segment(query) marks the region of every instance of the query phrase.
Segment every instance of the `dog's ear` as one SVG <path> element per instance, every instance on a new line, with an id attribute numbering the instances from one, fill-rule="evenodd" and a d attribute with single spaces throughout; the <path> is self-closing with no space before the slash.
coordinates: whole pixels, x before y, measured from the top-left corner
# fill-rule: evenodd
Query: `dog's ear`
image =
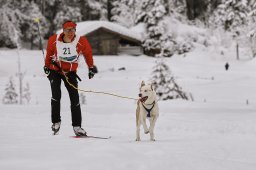
<path id="1" fill-rule="evenodd" d="M 156 85 L 157 84 L 156 81 L 152 81 L 154 82 L 151 82 L 150 87 L 151 85 L 151 90 L 154 91 L 155 91 Z"/>
<path id="2" fill-rule="evenodd" d="M 150 86 L 151 86 L 151 90 L 154 91 L 154 87 L 152 83 Z"/>
<path id="3" fill-rule="evenodd" d="M 141 87 L 144 86 L 145 86 L 145 82 L 143 80 L 141 83 Z"/>

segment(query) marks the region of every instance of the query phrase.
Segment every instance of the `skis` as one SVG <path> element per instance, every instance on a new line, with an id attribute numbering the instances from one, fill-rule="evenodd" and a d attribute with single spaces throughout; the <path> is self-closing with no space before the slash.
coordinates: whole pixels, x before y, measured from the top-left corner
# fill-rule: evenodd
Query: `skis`
<path id="1" fill-rule="evenodd" d="M 93 136 L 71 136 L 71 138 L 88 138 L 101 139 L 110 139 L 111 137 L 112 136 L 107 137 Z"/>
<path id="2" fill-rule="evenodd" d="M 111 137 L 112 136 L 105 137 L 97 136 L 93 136 L 89 135 L 91 136 L 69 136 L 72 138 L 89 138 L 102 139 L 110 139 Z M 57 131 L 53 133 L 53 137 L 54 136 L 56 135 L 56 137 L 59 133 L 59 131 Z"/>

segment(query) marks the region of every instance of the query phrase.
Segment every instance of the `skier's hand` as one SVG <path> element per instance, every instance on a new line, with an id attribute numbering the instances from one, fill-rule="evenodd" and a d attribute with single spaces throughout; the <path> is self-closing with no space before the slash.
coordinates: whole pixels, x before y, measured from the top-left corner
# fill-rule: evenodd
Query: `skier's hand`
<path id="1" fill-rule="evenodd" d="M 50 69 L 48 67 L 44 66 L 43 68 L 46 75 L 48 76 L 50 73 Z"/>
<path id="2" fill-rule="evenodd" d="M 94 74 L 94 69 L 93 68 L 89 68 L 88 73 L 88 75 L 89 79 L 93 78 L 95 73 Z"/>

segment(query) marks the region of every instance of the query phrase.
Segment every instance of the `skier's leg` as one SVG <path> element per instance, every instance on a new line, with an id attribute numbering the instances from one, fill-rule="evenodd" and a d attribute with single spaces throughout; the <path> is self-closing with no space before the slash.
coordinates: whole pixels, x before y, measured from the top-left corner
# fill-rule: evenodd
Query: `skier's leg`
<path id="1" fill-rule="evenodd" d="M 61 75 L 58 73 L 54 71 L 51 71 L 51 72 L 48 78 L 49 78 L 50 83 L 51 87 L 52 96 L 51 101 L 51 115 L 52 123 L 56 123 L 61 122 L 60 109 L 61 91 Z"/>
<path id="2" fill-rule="evenodd" d="M 78 90 L 72 87 L 68 84 L 66 80 L 64 80 L 66 88 L 67 88 L 69 94 L 71 105 L 72 122 L 72 126 L 76 127 L 77 126 L 81 127 L 82 118 L 81 114 L 81 110 L 80 106 Z M 68 74 L 69 82 L 76 87 L 78 87 L 78 83 L 76 79 L 75 73 L 72 72 Z"/>

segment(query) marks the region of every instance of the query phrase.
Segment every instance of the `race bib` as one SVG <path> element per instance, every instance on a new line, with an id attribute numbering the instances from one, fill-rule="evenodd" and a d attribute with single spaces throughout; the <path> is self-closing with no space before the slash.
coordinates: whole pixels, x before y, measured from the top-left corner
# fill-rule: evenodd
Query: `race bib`
<path id="1" fill-rule="evenodd" d="M 59 42 L 61 41 L 56 41 L 57 55 L 58 60 L 60 61 L 69 62 L 71 63 L 78 62 L 78 56 L 76 48 L 78 42 L 80 38 L 80 36 L 76 36 L 73 42 L 69 43 Z M 57 40 L 59 36 L 58 34 L 57 38 Z"/>

